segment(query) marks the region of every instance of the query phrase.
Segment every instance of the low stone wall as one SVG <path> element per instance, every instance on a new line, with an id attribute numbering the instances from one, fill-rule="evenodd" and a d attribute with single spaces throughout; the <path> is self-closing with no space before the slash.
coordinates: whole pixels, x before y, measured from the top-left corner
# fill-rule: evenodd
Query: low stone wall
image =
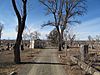
<path id="1" fill-rule="evenodd" d="M 93 75 L 100 75 L 100 72 L 98 71 L 94 68 L 84 62 L 81 61 L 75 57 L 71 56 L 70 55 L 71 60 L 76 64 L 80 66 L 86 73 L 89 73 Z"/>

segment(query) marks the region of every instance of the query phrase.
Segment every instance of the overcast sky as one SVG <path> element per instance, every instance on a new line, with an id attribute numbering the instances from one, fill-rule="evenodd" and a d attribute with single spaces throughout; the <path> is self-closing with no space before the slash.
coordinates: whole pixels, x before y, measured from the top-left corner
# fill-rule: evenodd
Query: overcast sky
<path id="1" fill-rule="evenodd" d="M 73 26 L 73 33 L 77 34 L 76 35 L 76 38 L 82 40 L 86 40 L 88 36 L 89 35 L 93 36 L 93 37 L 97 35 L 100 35 L 100 0 L 87 0 L 87 14 L 84 15 L 84 16 L 77 18 L 80 20 L 81 20 L 82 23 L 78 25 L 78 24 Z M 51 27 L 46 27 L 41 29 L 41 24 L 43 24 L 43 23 L 48 21 L 48 20 L 52 19 L 52 16 L 48 15 L 50 16 L 46 16 L 45 14 L 45 10 L 42 6 L 38 1 L 39 0 L 29 0 L 28 5 L 28 14 L 26 24 L 28 26 L 30 26 L 32 31 L 38 31 L 42 34 L 41 37 L 43 39 L 45 39 L 45 35 L 49 33 L 53 28 Z M 3 34 L 2 35 L 2 39 L 15 39 L 16 37 L 16 29 L 15 31 L 17 23 L 17 18 L 16 18 L 14 10 L 13 11 L 11 0 L 0 0 L 0 22 L 4 24 Z M 20 7 L 20 3 L 19 1 L 21 0 L 17 0 L 18 7 Z"/>

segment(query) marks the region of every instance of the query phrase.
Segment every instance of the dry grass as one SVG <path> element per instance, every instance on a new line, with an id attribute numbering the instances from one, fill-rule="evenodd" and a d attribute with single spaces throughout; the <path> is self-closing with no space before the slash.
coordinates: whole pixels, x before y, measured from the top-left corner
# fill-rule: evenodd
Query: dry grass
<path id="1" fill-rule="evenodd" d="M 79 48 L 70 48 L 69 52 L 68 50 L 67 53 L 63 52 L 59 53 L 58 51 L 58 55 L 60 59 L 60 63 L 61 62 L 65 64 L 68 64 L 64 66 L 64 68 L 66 71 L 68 75 L 84 75 L 83 72 L 83 70 L 77 65 L 71 61 L 70 56 L 70 55 L 74 55 L 75 56 L 79 54 L 78 50 L 79 52 Z"/>
<path id="2" fill-rule="evenodd" d="M 9 51 L 5 51 L 1 53 L 0 54 L 0 75 L 7 75 L 13 71 L 17 72 L 26 64 L 15 64 L 13 61 L 14 57 L 13 52 L 13 50 Z M 21 61 L 24 62 L 28 62 L 26 61 L 31 62 L 36 55 L 37 54 L 41 51 L 38 49 L 31 50 L 27 49 L 23 50 L 25 51 L 21 51 Z"/>
<path id="3" fill-rule="evenodd" d="M 72 56 L 70 55 L 75 56 L 76 56 L 80 58 L 79 56 L 80 54 L 80 48 L 70 48 L 66 51 L 58 52 L 58 56 L 59 56 L 61 62 L 65 64 L 67 63 L 66 67 L 65 65 L 64 67 L 67 72 L 68 75 L 85 75 L 85 72 L 77 65 L 72 62 L 69 56 Z M 89 54 L 92 53 L 97 53 L 98 54 L 98 60 L 100 61 L 100 50 L 92 49 L 89 48 Z M 99 66 L 93 66 L 96 68 L 100 70 L 100 62 L 95 62 L 94 64 L 99 64 Z M 98 51 L 99 52 L 97 52 L 97 51 Z M 66 54 L 66 52 L 67 52 L 67 53 Z M 92 58 L 92 57 L 91 56 L 91 58 Z"/>

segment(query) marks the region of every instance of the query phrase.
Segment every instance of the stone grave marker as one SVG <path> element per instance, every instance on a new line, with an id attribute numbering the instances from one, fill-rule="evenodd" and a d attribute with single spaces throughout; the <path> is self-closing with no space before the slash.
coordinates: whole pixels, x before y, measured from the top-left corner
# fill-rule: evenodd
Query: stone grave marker
<path id="1" fill-rule="evenodd" d="M 87 61 L 88 59 L 88 45 L 81 45 L 80 48 L 80 57 L 81 61 Z"/>

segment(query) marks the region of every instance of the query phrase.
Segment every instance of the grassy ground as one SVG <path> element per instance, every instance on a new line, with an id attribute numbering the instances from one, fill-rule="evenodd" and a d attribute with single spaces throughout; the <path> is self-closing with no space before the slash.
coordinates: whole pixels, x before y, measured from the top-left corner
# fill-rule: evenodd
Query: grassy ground
<path id="1" fill-rule="evenodd" d="M 21 68 L 22 67 L 26 64 L 15 64 L 13 61 L 14 57 L 13 52 L 13 50 L 9 51 L 6 51 L 0 52 L 0 75 L 7 75 L 13 71 L 17 71 L 16 72 L 20 70 Z M 26 49 L 23 51 L 21 51 L 21 61 L 24 62 L 25 62 L 29 61 L 27 62 L 31 61 L 30 62 L 34 59 L 32 58 L 35 58 L 36 54 L 37 54 L 41 51 L 39 49 L 29 50 L 31 49 Z"/>
<path id="2" fill-rule="evenodd" d="M 58 56 L 59 56 L 61 62 L 65 64 L 66 63 L 68 64 L 65 66 L 64 67 L 68 74 L 71 75 L 84 75 L 85 73 L 78 65 L 73 63 L 70 58 L 69 56 L 72 55 L 72 56 L 76 56 L 80 58 L 79 54 L 80 55 L 79 49 L 80 51 L 80 48 L 71 48 L 66 51 L 58 52 Z M 95 49 L 92 49 L 92 51 L 89 47 L 89 54 L 93 53 L 97 53 L 95 52 L 100 53 L 96 51 L 98 50 Z M 100 69 L 100 65 L 95 65 L 94 67 L 98 69 Z M 98 61 L 94 62 L 94 64 L 100 64 L 100 62 L 96 62 Z M 98 59 L 99 61 L 100 59 L 100 54 Z M 89 59 L 90 59 L 90 58 L 89 57 Z"/>
<path id="3" fill-rule="evenodd" d="M 60 58 L 60 62 L 65 63 L 63 64 L 68 64 L 64 66 L 64 68 L 66 71 L 68 75 L 83 75 L 83 70 L 77 65 L 72 62 L 69 56 L 72 55 L 77 55 L 78 54 L 77 49 L 73 48 L 74 49 L 71 48 L 69 52 L 65 53 L 67 51 L 63 51 L 59 53 L 58 51 L 58 57 Z M 74 50 L 74 51 L 73 52 L 73 50 Z M 76 51 L 75 52 L 75 50 L 76 50 Z"/>
<path id="4" fill-rule="evenodd" d="M 67 74 L 72 75 L 84 75 L 84 71 L 77 65 L 72 62 L 69 57 L 70 55 L 77 56 L 79 55 L 79 48 L 70 48 L 67 52 L 65 51 L 59 52 L 57 53 L 59 57 L 61 62 L 63 63 L 67 63 L 66 67 L 65 65 L 64 67 L 67 73 Z M 6 51 L 0 52 L 0 75 L 7 75 L 13 71 L 17 71 L 16 72 L 20 71 L 20 69 L 24 66 L 26 65 L 24 64 L 15 64 L 13 61 L 14 57 L 13 52 L 13 50 L 9 51 Z M 21 61 L 24 62 L 30 62 L 36 58 L 36 55 L 41 51 L 38 49 L 33 49 L 35 50 L 28 49 L 23 50 L 25 51 L 21 51 Z M 89 49 L 90 53 L 95 52 L 96 52 L 96 49 L 93 50 Z M 100 66 L 95 66 L 99 69 L 100 69 Z M 100 52 L 98 52 L 99 56 L 100 54 L 99 55 Z M 100 62 L 98 63 L 96 64 L 100 64 Z"/>

